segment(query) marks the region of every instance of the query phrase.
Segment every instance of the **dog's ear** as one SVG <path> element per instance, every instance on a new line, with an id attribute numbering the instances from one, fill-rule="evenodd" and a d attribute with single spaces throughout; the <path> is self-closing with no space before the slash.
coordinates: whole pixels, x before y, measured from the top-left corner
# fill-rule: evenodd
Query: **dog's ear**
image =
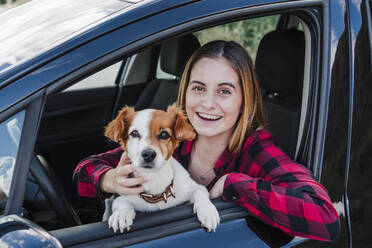
<path id="1" fill-rule="evenodd" d="M 113 120 L 106 126 L 105 131 L 105 136 L 116 142 L 122 142 L 128 135 L 128 129 L 135 113 L 134 108 L 126 106 L 120 110 L 116 118 Z"/>
<path id="2" fill-rule="evenodd" d="M 172 105 L 168 107 L 167 112 L 173 114 L 175 117 L 175 121 L 173 129 L 175 136 L 179 141 L 191 140 L 195 138 L 196 134 L 193 128 L 188 122 L 186 117 L 183 113 L 183 111 L 173 105 Z"/>

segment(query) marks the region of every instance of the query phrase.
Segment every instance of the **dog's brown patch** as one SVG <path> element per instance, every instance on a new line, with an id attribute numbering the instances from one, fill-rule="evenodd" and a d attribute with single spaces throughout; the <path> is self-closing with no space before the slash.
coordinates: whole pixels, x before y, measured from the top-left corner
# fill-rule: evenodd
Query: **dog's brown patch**
<path id="1" fill-rule="evenodd" d="M 187 118 L 182 111 L 178 108 L 174 106 L 169 106 L 167 110 L 167 113 L 169 113 L 175 116 L 175 118 L 174 116 L 175 121 L 173 129 L 176 137 L 179 141 L 191 140 L 195 138 L 196 134 L 192 126 L 188 123 Z"/>
<path id="2" fill-rule="evenodd" d="M 155 146 L 159 147 L 161 152 L 166 159 L 167 159 L 172 155 L 173 151 L 178 144 L 174 138 L 173 139 L 174 136 L 172 128 L 174 120 L 173 120 L 172 116 L 165 112 L 163 111 L 157 110 L 153 112 L 152 119 L 150 123 L 150 142 Z M 162 131 L 166 131 L 170 136 L 170 138 L 168 139 L 160 139 L 159 136 Z"/>
<path id="3" fill-rule="evenodd" d="M 154 111 L 152 119 L 150 125 L 150 134 L 151 132 L 150 142 L 155 145 L 159 147 L 163 155 L 168 159 L 173 153 L 173 152 L 178 145 L 180 141 L 190 140 L 195 138 L 195 133 L 193 129 L 189 123 L 188 124 L 186 118 L 183 114 L 182 111 L 175 107 L 168 107 L 167 112 L 162 111 L 158 110 Z M 158 137 L 162 131 L 167 131 L 171 138 L 165 140 Z"/>
<path id="4" fill-rule="evenodd" d="M 120 143 L 124 148 L 126 151 L 126 141 L 128 138 L 128 130 L 134 118 L 136 113 L 132 107 L 128 107 L 126 106 L 120 110 L 116 118 L 113 120 L 106 126 L 105 131 L 105 136 L 116 142 Z"/>

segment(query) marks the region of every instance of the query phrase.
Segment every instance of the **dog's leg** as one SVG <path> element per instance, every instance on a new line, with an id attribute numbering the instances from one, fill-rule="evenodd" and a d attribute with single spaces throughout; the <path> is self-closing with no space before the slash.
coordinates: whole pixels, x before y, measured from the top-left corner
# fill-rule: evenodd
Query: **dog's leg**
<path id="1" fill-rule="evenodd" d="M 115 233 L 119 228 L 122 234 L 125 228 L 129 231 L 135 217 L 135 211 L 133 206 L 125 197 L 121 196 L 120 196 L 113 201 L 112 208 L 112 214 L 109 219 L 108 221 L 109 227 L 113 229 Z"/>
<path id="2" fill-rule="evenodd" d="M 195 203 L 194 204 L 193 208 L 195 214 L 196 212 L 198 220 L 201 222 L 202 227 L 204 227 L 209 231 L 207 232 L 215 231 L 217 227 L 220 222 L 220 219 L 219 214 L 216 208 L 211 201 L 210 201 L 208 192 L 205 187 L 204 187 L 200 185 L 194 185 L 195 189 L 192 194 L 191 198 L 191 202 Z"/>
<path id="3" fill-rule="evenodd" d="M 102 221 L 108 221 L 109 218 L 112 214 L 112 204 L 114 200 L 114 196 L 111 197 L 106 199 L 105 200 L 105 209 L 102 219 Z"/>

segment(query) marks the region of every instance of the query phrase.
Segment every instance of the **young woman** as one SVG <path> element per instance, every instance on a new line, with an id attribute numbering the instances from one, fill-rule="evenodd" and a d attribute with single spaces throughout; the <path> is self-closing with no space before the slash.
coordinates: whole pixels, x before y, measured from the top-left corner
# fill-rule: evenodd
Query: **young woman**
<path id="1" fill-rule="evenodd" d="M 314 179 L 311 173 L 307 168 L 292 161 L 273 143 L 271 135 L 265 130 L 265 116 L 258 83 L 251 60 L 245 49 L 235 42 L 227 41 L 213 41 L 201 47 L 188 61 L 181 79 L 177 104 L 187 115 L 198 136 L 192 141 L 182 143 L 176 150 L 173 155 L 189 172 L 194 180 L 208 187 L 211 198 L 222 196 L 224 200 L 231 201 L 247 210 L 250 214 L 290 235 L 323 240 L 333 240 L 338 236 L 340 225 L 338 215 L 324 187 Z M 121 147 L 102 154 L 92 156 L 78 165 L 73 176 L 80 196 L 104 198 L 106 193 L 135 194 L 143 192 L 143 178 L 128 178 L 133 169 Z"/>

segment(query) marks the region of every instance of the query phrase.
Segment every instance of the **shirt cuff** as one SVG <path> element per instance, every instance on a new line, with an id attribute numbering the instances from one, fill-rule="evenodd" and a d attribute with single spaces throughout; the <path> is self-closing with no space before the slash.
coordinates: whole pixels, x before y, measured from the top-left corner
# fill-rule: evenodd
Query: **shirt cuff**
<path id="1" fill-rule="evenodd" d="M 245 174 L 241 173 L 229 173 L 225 180 L 224 185 L 224 187 L 222 197 L 223 200 L 232 202 L 236 201 L 240 199 L 240 195 L 242 195 L 238 193 L 242 191 L 239 188 L 240 182 L 244 182 L 245 187 L 248 184 L 246 184 L 248 180 L 252 179 L 251 177 Z"/>
<path id="2" fill-rule="evenodd" d="M 102 192 L 100 186 L 100 180 L 102 175 L 106 172 L 111 169 L 113 169 L 113 167 L 108 166 L 94 173 L 94 180 L 95 188 L 97 193 L 97 197 L 101 200 L 103 201 L 107 198 L 109 198 L 114 194 L 110 193 Z"/>

